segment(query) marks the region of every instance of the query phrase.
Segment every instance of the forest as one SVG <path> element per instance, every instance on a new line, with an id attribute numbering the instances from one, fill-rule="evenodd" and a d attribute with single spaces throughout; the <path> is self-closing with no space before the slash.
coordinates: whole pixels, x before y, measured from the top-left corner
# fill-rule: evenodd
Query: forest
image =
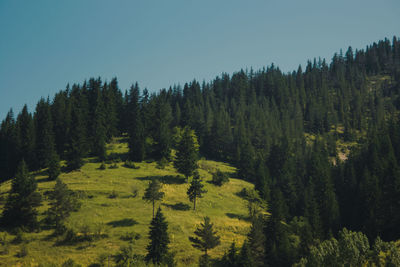
<path id="1" fill-rule="evenodd" d="M 397 241 L 400 236 L 400 40 L 395 37 L 376 42 L 360 50 L 347 49 L 334 54 L 330 62 L 315 58 L 293 72 L 284 73 L 274 64 L 259 70 L 241 70 L 230 75 L 225 73 L 208 82 L 193 81 L 152 92 L 135 82 L 128 90 L 119 89 L 118 80 L 103 81 L 101 77 L 89 79 L 80 84 L 69 84 L 53 96 L 40 99 L 32 113 L 26 105 L 16 116 L 11 109 L 2 122 L 0 129 L 0 182 L 12 181 L 11 193 L 2 202 L 4 206 L 1 218 L 2 229 L 21 227 L 26 231 L 39 231 L 42 226 L 35 213 L 35 206 L 39 205 L 41 197 L 35 190 L 35 181 L 28 177 L 30 172 L 47 169 L 50 178 L 56 180 L 60 172 L 79 170 L 89 158 L 96 158 L 98 163 L 112 160 L 106 150 L 107 144 L 117 137 L 126 138 L 129 148 L 127 162 L 133 165 L 145 161 L 166 164 L 170 162 L 191 184 L 191 200 L 196 206 L 196 197 L 201 197 L 202 189 L 196 163 L 201 158 L 224 162 L 236 167 L 236 177 L 253 184 L 257 195 L 250 221 L 251 225 L 245 241 L 239 245 L 234 243 L 223 257 L 210 259 L 207 255 L 207 244 L 217 246 L 219 241 L 213 233 L 211 220 L 204 217 L 203 228 L 196 230 L 199 238 L 192 237 L 193 245 L 206 252 L 198 264 L 205 266 L 361 266 L 369 262 L 378 266 L 400 266 L 400 249 Z M 166 223 L 161 210 L 154 210 L 150 234 L 154 236 L 148 247 L 148 253 L 144 261 L 174 266 L 173 257 L 165 245 L 170 241 L 166 233 Z M 57 180 L 58 190 L 67 196 L 67 210 L 53 205 L 51 226 L 63 233 L 62 222 L 78 206 L 62 182 Z M 224 182 L 224 173 L 217 173 L 214 178 L 218 184 Z M 147 197 L 153 202 L 158 197 L 149 190 Z M 153 193 L 159 191 L 154 183 Z"/>

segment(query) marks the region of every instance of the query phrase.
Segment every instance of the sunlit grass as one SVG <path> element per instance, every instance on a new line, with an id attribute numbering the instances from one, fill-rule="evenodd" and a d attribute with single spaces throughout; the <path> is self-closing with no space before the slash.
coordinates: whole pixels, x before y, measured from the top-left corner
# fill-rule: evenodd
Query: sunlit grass
<path id="1" fill-rule="evenodd" d="M 117 163 L 118 168 L 110 169 L 108 163 L 106 170 L 99 170 L 100 164 L 92 159 L 87 160 L 92 163 L 86 163 L 80 170 L 61 174 L 60 178 L 73 190 L 84 192 L 81 209 L 77 212 L 72 214 L 68 221 L 68 226 L 78 231 L 85 225 L 90 226 L 90 230 L 101 229 L 108 237 L 89 242 L 83 242 L 72 245 L 56 245 L 56 239 L 49 237 L 53 230 L 43 230 L 38 233 L 28 233 L 24 235 L 27 241 L 28 255 L 23 258 L 19 258 L 15 255 L 20 251 L 21 244 L 10 244 L 8 255 L 0 255 L 0 265 L 10 266 L 15 265 L 28 266 L 40 263 L 54 263 L 59 264 L 70 258 L 84 266 L 94 263 L 101 254 L 112 255 L 122 247 L 130 244 L 120 238 L 128 232 L 135 232 L 140 234 L 141 238 L 132 244 L 135 252 L 144 255 L 149 241 L 147 237 L 149 225 L 152 217 L 152 205 L 142 200 L 143 193 L 149 181 L 148 176 L 178 175 L 171 163 L 163 169 L 158 169 L 156 163 L 134 163 L 139 169 L 132 169 L 124 167 L 124 162 Z M 197 263 L 200 252 L 192 247 L 188 239 L 204 216 L 209 216 L 214 224 L 221 238 L 221 245 L 209 252 L 212 257 L 222 256 L 233 240 L 240 245 L 244 240 L 250 225 L 248 221 L 239 219 L 247 216 L 246 202 L 235 194 L 244 187 L 249 188 L 254 186 L 244 181 L 231 178 L 229 183 L 219 187 L 209 183 L 212 171 L 219 169 L 224 172 L 233 174 L 236 170 L 227 164 L 213 161 L 201 160 L 199 172 L 203 180 L 207 193 L 198 202 L 194 212 L 186 194 L 188 185 L 182 176 L 183 183 L 169 183 L 162 185 L 165 196 L 162 202 L 157 202 L 157 207 L 161 206 L 169 224 L 170 248 L 175 253 L 179 265 L 192 265 Z M 55 182 L 46 181 L 46 174 L 40 173 L 35 177 L 38 181 L 39 192 L 43 195 L 54 187 Z M 121 155 L 127 152 L 127 144 L 116 141 L 108 145 L 108 154 Z M 191 209 L 186 211 L 174 210 L 173 205 L 181 202 L 190 205 Z M 10 187 L 10 181 L 0 185 L 0 194 L 5 200 L 6 194 Z M 47 199 L 39 209 L 41 220 L 48 207 Z M 138 195 L 133 198 L 132 189 L 133 185 L 138 191 Z M 15 237 L 7 233 L 7 240 L 10 241 Z M 112 193 L 116 194 L 116 198 L 109 198 Z"/>

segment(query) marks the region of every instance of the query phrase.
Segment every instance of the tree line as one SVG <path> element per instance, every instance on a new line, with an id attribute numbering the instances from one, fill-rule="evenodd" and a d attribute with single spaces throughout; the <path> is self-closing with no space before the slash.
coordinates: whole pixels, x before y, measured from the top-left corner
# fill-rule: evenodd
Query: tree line
<path id="1" fill-rule="evenodd" d="M 335 53 L 330 63 L 320 59 L 308 60 L 304 71 L 300 65 L 296 71 L 284 73 L 273 64 L 261 70 L 242 70 L 231 75 L 224 73 L 208 83 L 195 81 L 151 93 L 146 89 L 141 91 L 137 82 L 124 92 L 119 89 L 116 77 L 109 82 L 92 78 L 82 84 L 75 84 L 57 93 L 52 100 L 48 98 L 39 101 L 32 115 L 25 106 L 17 117 L 10 110 L 0 127 L 0 176 L 3 181 L 15 176 L 18 163 L 25 160 L 28 170 L 37 170 L 54 166 L 54 159 L 65 159 L 69 170 L 81 168 L 85 156 L 96 156 L 101 161 L 107 158 L 105 144 L 114 136 L 127 135 L 130 159 L 134 161 L 150 160 L 171 161 L 171 148 L 177 148 L 178 143 L 173 140 L 174 133 L 186 127 L 194 130 L 201 155 L 213 159 L 229 162 L 237 167 L 239 177 L 253 183 L 261 199 L 269 204 L 270 217 L 255 220 L 252 227 L 260 227 L 263 248 L 258 260 L 271 264 L 289 265 L 307 254 L 316 241 L 335 237 L 343 227 L 364 232 L 371 240 L 378 236 L 388 240 L 399 238 L 400 232 L 395 226 L 399 224 L 399 156 L 398 117 L 400 106 L 400 40 L 393 36 L 392 41 L 385 39 L 356 51 L 349 47 L 346 52 Z M 344 163 L 338 156 L 337 142 L 359 144 Z M 293 233 L 299 237 L 301 246 L 294 246 L 290 237 Z M 185 176 L 190 177 L 194 172 L 182 170 Z M 186 150 L 182 158 L 192 153 Z M 304 135 L 313 136 L 312 142 Z"/>

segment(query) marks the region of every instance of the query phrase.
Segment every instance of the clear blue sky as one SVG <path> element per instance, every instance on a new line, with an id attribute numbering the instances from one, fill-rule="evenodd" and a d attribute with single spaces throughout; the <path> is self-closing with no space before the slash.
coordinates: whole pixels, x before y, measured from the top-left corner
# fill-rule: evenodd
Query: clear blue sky
<path id="1" fill-rule="evenodd" d="M 0 0 L 0 120 L 12 106 L 16 114 L 26 102 L 31 112 L 41 96 L 51 97 L 68 83 L 79 83 L 88 78 L 101 76 L 105 81 L 117 76 L 121 89 L 127 89 L 133 81 L 138 81 L 141 88 L 147 87 L 151 91 L 196 79 L 209 81 L 223 72 L 231 73 L 247 67 L 259 68 L 274 63 L 284 71 L 290 71 L 314 57 L 332 58 L 333 53 L 350 46 L 360 48 L 386 37 L 400 36 L 400 0 L 337 0 L 333 1 L 309 0 L 280 1 L 270 0 L 204 0 L 200 1 L 188 0 L 148 0 L 114 1 L 92 0 L 44 1 Z"/>

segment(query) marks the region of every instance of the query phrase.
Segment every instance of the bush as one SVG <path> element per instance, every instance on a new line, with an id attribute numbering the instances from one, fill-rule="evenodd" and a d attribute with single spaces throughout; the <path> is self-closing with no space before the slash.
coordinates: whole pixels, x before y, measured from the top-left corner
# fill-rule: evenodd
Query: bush
<path id="1" fill-rule="evenodd" d="M 134 198 L 138 195 L 139 191 L 139 190 L 136 186 L 132 186 L 131 189 L 132 197 Z"/>
<path id="2" fill-rule="evenodd" d="M 17 257 L 22 258 L 28 255 L 28 247 L 27 249 L 26 245 L 22 245 L 21 248 L 21 250 L 17 253 Z"/>
<path id="3" fill-rule="evenodd" d="M 15 237 L 13 241 L 14 244 L 19 244 L 25 241 L 24 233 L 23 232 L 21 228 L 17 228 L 16 230 Z"/>
<path id="4" fill-rule="evenodd" d="M 212 175 L 212 183 L 218 186 L 222 186 L 225 183 L 229 182 L 229 178 L 227 174 L 218 170 Z"/>
<path id="5" fill-rule="evenodd" d="M 117 169 L 119 166 L 118 167 L 117 163 L 114 162 L 114 163 L 109 166 L 109 169 Z"/>
<path id="6" fill-rule="evenodd" d="M 141 235 L 138 233 L 132 232 L 128 232 L 126 233 L 120 237 L 121 240 L 128 241 L 131 243 L 132 243 L 137 240 L 141 238 Z"/>
<path id="7" fill-rule="evenodd" d="M 167 159 L 163 157 L 164 158 L 161 158 L 158 162 L 157 160 L 157 164 L 156 168 L 160 169 L 164 169 L 169 163 Z"/>
<path id="8" fill-rule="evenodd" d="M 125 160 L 124 167 L 134 169 L 138 169 L 141 167 L 137 167 L 134 163 L 134 162 L 127 160 L 126 162 Z"/>
<path id="9" fill-rule="evenodd" d="M 101 170 L 106 170 L 106 166 L 104 162 L 102 162 L 99 168 Z"/>

